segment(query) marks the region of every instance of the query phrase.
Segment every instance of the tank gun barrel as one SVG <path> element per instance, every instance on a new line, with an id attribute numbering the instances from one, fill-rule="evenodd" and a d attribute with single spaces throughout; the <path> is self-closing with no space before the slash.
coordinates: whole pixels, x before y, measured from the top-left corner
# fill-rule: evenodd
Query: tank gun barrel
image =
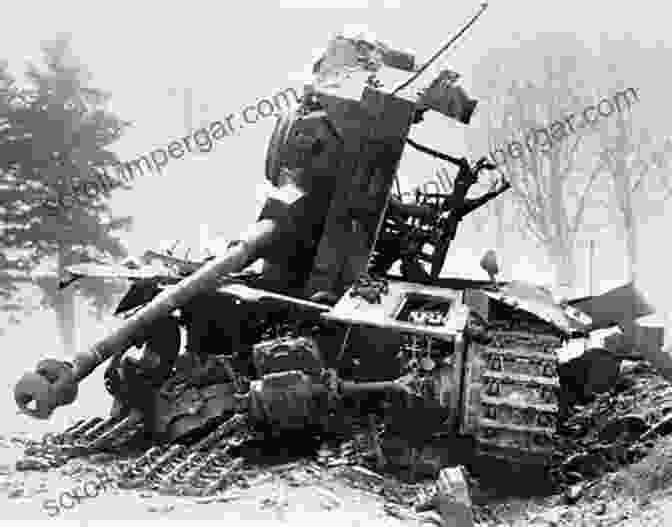
<path id="1" fill-rule="evenodd" d="M 72 364 L 55 360 L 40 361 L 35 371 L 24 374 L 15 387 L 15 400 L 21 411 L 31 416 L 44 419 L 48 418 L 56 407 L 72 403 L 77 396 L 77 385 L 97 367 L 111 357 L 124 352 L 156 321 L 167 316 L 199 294 L 215 289 L 220 278 L 228 273 L 238 272 L 260 257 L 261 253 L 278 239 L 280 231 L 276 220 L 264 219 L 259 221 L 224 254 L 205 264 L 173 288 L 162 292 L 110 334 L 92 346 L 89 350 L 76 355 Z"/>

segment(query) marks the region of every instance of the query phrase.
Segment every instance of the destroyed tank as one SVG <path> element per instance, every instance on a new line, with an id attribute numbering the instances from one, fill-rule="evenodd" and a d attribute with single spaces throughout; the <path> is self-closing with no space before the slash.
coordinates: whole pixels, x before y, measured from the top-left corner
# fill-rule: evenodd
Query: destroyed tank
<path id="1" fill-rule="evenodd" d="M 231 449 L 249 437 L 250 431 L 273 434 L 299 430 L 320 433 L 348 399 L 392 405 L 401 410 L 380 414 L 393 427 L 411 415 L 431 416 L 422 426 L 428 435 L 472 436 L 480 453 L 516 460 L 547 463 L 552 455 L 559 408 L 558 351 L 567 340 L 596 328 L 590 317 L 601 310 L 594 297 L 558 305 L 545 289 L 520 282 L 497 282 L 494 255 L 488 252 L 482 263 L 491 276 L 481 281 L 438 276 L 462 215 L 450 216 L 461 207 L 479 206 L 465 201 L 467 189 L 489 165 L 456 160 L 467 188 L 450 196 L 418 193 L 414 205 L 391 195 L 397 169 L 411 128 L 430 109 L 467 124 L 476 105 L 457 84 L 454 72 L 444 72 L 416 97 L 403 96 L 380 85 L 376 75 L 386 67 L 416 72 L 413 56 L 374 42 L 338 37 L 314 68 L 315 81 L 307 86 L 299 107 L 278 119 L 267 151 L 266 176 L 273 188 L 255 224 L 222 254 L 200 263 L 164 254 L 146 252 L 143 265 L 132 267 L 84 263 L 70 267 L 71 281 L 79 277 L 124 278 L 134 282 L 115 312 L 126 319 L 119 328 L 70 361 L 45 359 L 17 383 L 14 396 L 21 411 L 42 420 L 77 398 L 78 384 L 107 361 L 105 386 L 115 400 L 109 417 L 86 420 L 32 448 L 54 464 L 75 455 L 117 448 L 140 437 L 154 445 L 124 472 L 127 485 L 151 484 L 206 493 L 222 488 L 239 460 L 231 459 Z M 402 261 L 402 277 L 389 274 L 394 260 Z M 260 260 L 262 269 L 253 272 L 250 265 Z M 161 271 L 149 263 L 159 260 Z"/>

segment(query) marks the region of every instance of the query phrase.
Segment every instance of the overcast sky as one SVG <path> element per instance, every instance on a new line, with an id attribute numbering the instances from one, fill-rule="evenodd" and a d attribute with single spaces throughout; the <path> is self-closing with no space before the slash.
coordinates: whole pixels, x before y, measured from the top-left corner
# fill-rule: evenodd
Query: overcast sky
<path id="1" fill-rule="evenodd" d="M 182 88 L 193 87 L 195 120 L 210 123 L 291 85 L 300 90 L 299 74 L 333 35 L 349 25 L 362 25 L 393 47 L 414 51 L 421 63 L 446 41 L 479 9 L 475 1 L 294 1 L 196 2 L 136 1 L 94 2 L 62 1 L 13 2 L 11 11 L 3 10 L 3 29 L 0 33 L 0 57 L 9 60 L 11 69 L 20 74 L 26 59 L 39 59 L 39 41 L 65 31 L 73 34 L 73 50 L 92 71 L 95 85 L 113 93 L 111 109 L 136 124 L 115 147 L 122 160 L 134 158 L 185 135 Z M 258 210 L 258 188 L 263 182 L 264 155 L 273 120 L 266 120 L 220 141 L 212 152 L 170 161 L 163 176 L 148 176 L 138 180 L 134 190 L 113 196 L 114 212 L 135 216 L 135 230 L 125 237 L 131 253 L 139 253 L 168 239 L 180 239 L 197 249 L 202 225 L 231 239 L 256 217 Z M 596 43 L 601 31 L 617 36 L 627 31 L 646 43 L 669 42 L 669 8 L 660 2 L 565 1 L 494 0 L 478 22 L 441 61 L 462 74 L 465 87 L 470 90 L 470 68 L 493 47 L 513 45 L 517 38 L 532 39 L 538 33 L 549 31 L 574 31 L 589 47 Z M 657 304 L 672 296 L 665 263 L 658 258 L 658 234 L 669 222 L 670 216 L 647 223 L 642 234 L 643 286 L 654 294 Z M 478 110 L 469 128 L 437 115 L 412 131 L 413 138 L 442 150 L 462 155 L 468 130 L 479 126 Z M 488 232 L 473 239 L 458 239 L 449 256 L 449 272 L 483 278 L 477 260 L 492 241 Z M 625 261 L 613 248 L 603 250 L 597 261 L 597 290 L 618 284 L 625 275 Z M 401 179 L 417 183 L 431 176 L 437 162 L 412 151 L 401 162 Z M 523 257 L 510 263 L 513 275 L 549 283 L 553 274 L 544 261 L 534 256 Z M 586 256 L 579 253 L 578 263 L 583 271 Z M 657 66 L 651 65 L 651 76 L 660 75 Z M 664 293 L 657 280 L 665 281 Z"/>

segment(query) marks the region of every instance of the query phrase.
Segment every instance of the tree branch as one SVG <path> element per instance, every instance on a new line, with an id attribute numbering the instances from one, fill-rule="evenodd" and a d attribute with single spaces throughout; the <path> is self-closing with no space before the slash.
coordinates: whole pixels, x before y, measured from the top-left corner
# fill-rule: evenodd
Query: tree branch
<path id="1" fill-rule="evenodd" d="M 604 163 L 600 163 L 592 173 L 581 196 L 577 205 L 577 209 L 572 223 L 571 232 L 576 233 L 583 219 L 584 211 L 585 213 L 586 198 L 603 167 Z"/>

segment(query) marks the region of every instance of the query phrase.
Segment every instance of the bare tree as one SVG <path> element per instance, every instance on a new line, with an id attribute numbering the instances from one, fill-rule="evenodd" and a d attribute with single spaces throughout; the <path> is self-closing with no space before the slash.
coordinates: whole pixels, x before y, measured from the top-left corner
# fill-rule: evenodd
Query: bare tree
<path id="1" fill-rule="evenodd" d="M 669 172 L 664 170 L 669 164 L 667 152 L 672 152 L 672 141 L 668 138 L 663 139 L 656 148 L 652 142 L 638 139 L 639 134 L 634 131 L 631 116 L 619 115 L 613 124 L 602 131 L 603 146 L 600 155 L 605 160 L 609 175 L 609 201 L 604 204 L 613 207 L 618 212 L 625 237 L 628 279 L 632 281 L 636 280 L 639 224 L 643 219 L 663 211 L 661 205 L 672 196 L 672 178 Z"/>
<path id="2" fill-rule="evenodd" d="M 640 101 L 640 90 L 627 85 L 625 79 L 643 79 L 635 70 L 643 64 L 654 64 L 669 58 L 669 50 L 643 48 L 640 43 L 627 35 L 617 40 L 602 39 L 602 54 L 606 59 L 602 82 L 602 91 L 630 96 L 613 102 L 613 116 L 599 122 L 596 153 L 606 164 L 608 172 L 608 199 L 602 203 L 616 213 L 625 238 L 628 278 L 632 281 L 636 280 L 640 222 L 662 212 L 664 204 L 672 195 L 672 175 L 669 170 L 672 156 L 672 138 L 668 135 L 669 126 L 666 122 L 667 116 L 656 115 L 656 102 L 665 99 L 657 98 L 654 90 L 645 90 L 650 101 Z M 647 126 L 641 125 L 646 120 Z"/>
<path id="3" fill-rule="evenodd" d="M 476 72 L 485 72 L 476 80 L 487 85 L 485 98 L 482 97 L 481 114 L 486 114 L 484 132 L 493 161 L 498 164 L 503 176 L 512 183 L 511 216 L 520 232 L 543 248 L 556 269 L 556 283 L 575 286 L 574 249 L 577 235 L 585 224 L 586 212 L 593 205 L 594 197 L 591 192 L 605 166 L 604 160 L 585 155 L 583 144 L 586 135 L 573 128 L 569 116 L 579 113 L 584 106 L 594 102 L 585 92 L 579 70 L 588 71 L 580 61 L 590 59 L 590 52 L 572 36 L 563 34 L 545 34 L 528 43 L 522 41 L 516 49 L 492 51 Z M 497 212 L 502 233 L 506 227 L 506 203 L 501 203 Z"/>

